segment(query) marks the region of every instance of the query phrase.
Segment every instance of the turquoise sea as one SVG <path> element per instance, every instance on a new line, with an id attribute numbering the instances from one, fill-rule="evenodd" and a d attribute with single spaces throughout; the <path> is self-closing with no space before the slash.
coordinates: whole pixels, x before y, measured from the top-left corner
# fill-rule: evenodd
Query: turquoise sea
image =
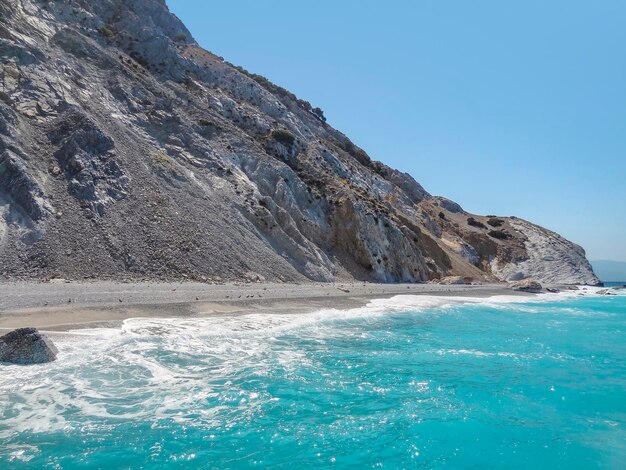
<path id="1" fill-rule="evenodd" d="M 626 295 L 610 296 L 593 295 L 589 288 L 582 297 L 575 293 L 542 295 L 534 298 L 449 299 L 424 296 L 404 296 L 375 301 L 365 308 L 298 315 L 248 315 L 195 319 L 131 319 L 122 328 L 82 331 L 57 341 L 61 353 L 55 363 L 36 367 L 0 366 L 0 468 L 233 468 L 493 468 L 536 469 L 626 468 Z"/>

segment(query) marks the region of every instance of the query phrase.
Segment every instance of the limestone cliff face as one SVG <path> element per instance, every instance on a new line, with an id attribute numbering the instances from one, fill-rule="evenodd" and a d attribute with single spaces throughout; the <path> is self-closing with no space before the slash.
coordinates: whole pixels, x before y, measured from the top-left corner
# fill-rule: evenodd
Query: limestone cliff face
<path id="1" fill-rule="evenodd" d="M 345 136 L 325 123 L 322 112 L 268 81 L 232 65 L 199 47 L 181 22 L 158 0 L 84 0 L 64 1 L 0 0 L 0 278 L 63 276 L 67 278 L 180 278 L 214 280 L 266 279 L 291 281 L 353 279 L 420 282 L 458 274 L 480 281 L 533 277 L 550 282 L 597 283 L 581 249 L 555 234 L 518 219 L 505 219 L 501 227 L 467 225 L 469 216 L 454 202 L 430 196 L 412 177 L 373 160 Z"/>

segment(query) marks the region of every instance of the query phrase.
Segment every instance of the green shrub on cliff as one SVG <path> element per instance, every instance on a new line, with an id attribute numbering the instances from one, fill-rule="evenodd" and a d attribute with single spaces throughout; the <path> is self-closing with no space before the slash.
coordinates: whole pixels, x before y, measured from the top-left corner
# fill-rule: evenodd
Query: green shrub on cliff
<path id="1" fill-rule="evenodd" d="M 494 238 L 504 240 L 511 238 L 510 234 L 503 230 L 492 230 L 488 232 L 488 235 Z"/>
<path id="2" fill-rule="evenodd" d="M 291 149 L 295 142 L 295 136 L 289 131 L 285 129 L 276 129 L 271 132 L 271 137 L 278 142 Z"/>
<path id="3" fill-rule="evenodd" d="M 233 67 L 256 82 L 268 91 L 282 100 L 289 100 L 296 104 L 300 108 L 316 117 L 320 121 L 325 123 L 326 119 L 324 115 L 323 110 L 318 107 L 313 107 L 310 102 L 299 98 L 294 94 L 286 89 L 275 84 L 270 81 L 265 77 L 248 71 L 241 66 L 237 66 L 225 61 L 225 63 Z"/>
<path id="4" fill-rule="evenodd" d="M 106 38 L 110 38 L 115 37 L 116 33 L 115 29 L 111 26 L 107 24 L 97 29 L 98 33 L 102 36 Z"/>
<path id="5" fill-rule="evenodd" d="M 486 223 L 495 228 L 502 226 L 504 223 L 503 219 L 491 218 Z"/>
<path id="6" fill-rule="evenodd" d="M 485 229 L 487 227 L 481 222 L 476 220 L 472 217 L 469 217 L 467 220 L 468 225 L 476 227 Z"/>

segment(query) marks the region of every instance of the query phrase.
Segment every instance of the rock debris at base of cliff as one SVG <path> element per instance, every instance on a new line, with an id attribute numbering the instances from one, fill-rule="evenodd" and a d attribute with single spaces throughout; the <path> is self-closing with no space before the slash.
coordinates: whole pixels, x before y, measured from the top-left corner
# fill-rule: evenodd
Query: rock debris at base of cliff
<path id="1" fill-rule="evenodd" d="M 478 216 L 465 213 L 457 203 L 430 195 L 412 177 L 373 160 L 344 135 L 327 124 L 321 111 L 281 88 L 202 49 L 161 0 L 84 0 L 64 1 L 0 0 L 0 278 L 136 279 L 191 279 L 216 282 L 239 280 L 325 281 L 353 279 L 387 282 L 421 282 L 457 275 L 477 282 L 531 278 L 543 283 L 598 284 L 582 249 L 554 233 L 516 218 Z"/>

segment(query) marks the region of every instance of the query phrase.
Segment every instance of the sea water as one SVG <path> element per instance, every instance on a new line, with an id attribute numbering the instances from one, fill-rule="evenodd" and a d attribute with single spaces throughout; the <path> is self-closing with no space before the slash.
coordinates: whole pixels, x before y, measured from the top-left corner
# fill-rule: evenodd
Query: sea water
<path id="1" fill-rule="evenodd" d="M 130 319 L 119 329 L 82 330 L 57 342 L 60 351 L 57 362 L 36 366 L 0 366 L 0 468 L 478 468 L 595 468 L 626 469 L 626 296 L 579 295 L 572 293 L 523 298 L 457 299 L 407 295 L 373 302 L 365 308 L 342 311 L 331 310 L 310 314 L 255 314 L 194 319 Z"/>

